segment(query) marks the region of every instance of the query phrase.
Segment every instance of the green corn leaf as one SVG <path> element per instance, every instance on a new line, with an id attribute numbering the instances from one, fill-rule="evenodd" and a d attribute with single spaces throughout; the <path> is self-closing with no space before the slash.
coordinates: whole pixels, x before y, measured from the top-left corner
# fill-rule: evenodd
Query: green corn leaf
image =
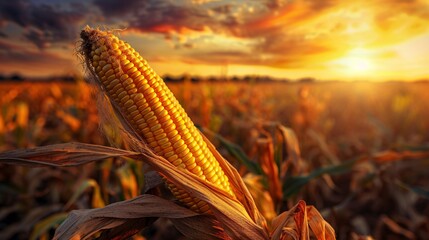
<path id="1" fill-rule="evenodd" d="M 229 141 L 218 134 L 210 131 L 209 130 L 204 128 L 200 128 L 203 132 L 214 137 L 215 137 L 215 139 L 219 141 L 221 146 L 225 148 L 231 156 L 235 157 L 241 164 L 245 165 L 247 169 L 251 172 L 259 175 L 263 175 L 263 172 L 260 166 L 255 162 L 251 161 L 248 157 L 244 152 L 240 146 Z"/>
<path id="2" fill-rule="evenodd" d="M 320 168 L 313 171 L 307 175 L 303 176 L 295 176 L 287 178 L 283 185 L 283 198 L 286 199 L 298 193 L 308 182 L 325 174 L 341 174 L 350 171 L 354 165 L 359 159 L 353 159 L 343 163 Z"/>

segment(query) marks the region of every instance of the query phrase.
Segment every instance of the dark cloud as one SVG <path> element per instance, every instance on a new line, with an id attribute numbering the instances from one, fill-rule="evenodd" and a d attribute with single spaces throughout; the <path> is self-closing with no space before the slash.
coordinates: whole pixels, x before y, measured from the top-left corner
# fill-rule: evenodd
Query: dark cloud
<path id="1" fill-rule="evenodd" d="M 237 9 L 246 9 L 242 5 L 241 7 L 228 3 L 209 7 L 190 5 L 176 5 L 163 1 L 149 2 L 139 10 L 139 14 L 135 15 L 129 22 L 129 29 L 150 33 L 160 33 L 165 34 L 166 38 L 171 39 L 171 33 L 176 33 L 186 38 L 195 32 L 201 32 L 208 31 L 238 39 L 258 39 L 258 43 L 250 47 L 251 52 L 220 51 L 215 49 L 208 53 L 194 45 L 191 47 L 196 51 L 184 58 L 186 62 L 194 61 L 207 64 L 222 64 L 226 62 L 238 64 L 269 65 L 281 67 L 295 67 L 302 64 L 301 62 L 309 56 L 320 54 L 330 50 L 325 46 L 316 42 L 307 40 L 303 34 L 293 32 L 293 28 L 301 22 L 317 16 L 334 5 L 334 1 L 330 0 L 323 4 L 312 1 L 275 1 L 268 4 L 270 8 L 276 7 L 277 15 L 261 7 L 255 10 L 251 16 L 247 16 L 245 12 L 240 15 Z M 184 41 L 181 46 L 189 48 L 189 42 Z"/>
<path id="2" fill-rule="evenodd" d="M 251 63 L 254 64 L 261 61 L 261 59 L 254 55 L 245 52 L 235 51 L 218 51 L 208 51 L 196 52 L 188 55 L 188 56 L 184 61 L 188 63 L 218 64 L 220 65 L 229 64 L 227 63 L 247 64 Z"/>
<path id="3" fill-rule="evenodd" d="M 233 9 L 232 5 L 228 4 L 223 4 L 225 5 L 217 6 L 210 9 L 219 14 L 231 14 L 232 12 L 232 7 Z"/>
<path id="4" fill-rule="evenodd" d="M 0 4 L 0 10 L 1 12 L 0 21 L 5 22 L 11 22 L 21 26 L 24 30 L 23 36 L 40 48 L 44 48 L 52 43 L 62 42 L 69 43 L 75 39 L 79 31 L 78 27 L 78 23 L 84 20 L 86 16 L 86 13 L 78 4 L 70 5 L 74 7 L 62 8 L 56 6 L 44 4 L 38 5 L 21 0 L 17 0 L 15 1 L 2 1 Z"/>
<path id="5" fill-rule="evenodd" d="M 13 62 L 32 63 L 40 61 L 45 62 L 51 62 L 52 59 L 64 61 L 66 60 L 57 56 L 50 53 L 48 53 L 44 51 L 30 51 L 22 48 L 22 47 L 12 44 L 4 42 L 0 42 L 0 60 L 2 61 L 6 60 L 9 62 Z"/>
<path id="6" fill-rule="evenodd" d="M 106 19 L 110 18 L 111 17 L 122 17 L 128 14 L 133 13 L 137 13 L 141 7 L 143 7 L 145 3 L 145 1 L 137 0 L 127 0 L 126 2 L 117 0 L 96 0 L 92 3 L 96 6 L 101 10 Z"/>
<path id="7" fill-rule="evenodd" d="M 252 52 L 228 51 L 215 51 L 209 51 L 195 52 L 186 56 L 182 60 L 187 63 L 192 64 L 212 64 L 223 65 L 228 64 L 251 65 L 255 65 L 268 66 L 282 68 L 295 68 L 302 67 L 309 64 L 306 55 L 302 55 L 299 59 L 296 55 L 301 55 L 301 52 L 297 52 L 300 50 L 295 50 L 290 52 L 286 52 L 282 54 L 276 53 L 262 53 L 255 54 L 254 50 Z M 286 51 L 289 49 L 285 49 L 282 51 Z"/>
<path id="8" fill-rule="evenodd" d="M 1 1 L 0 4 L 0 21 L 10 21 L 15 23 L 22 27 L 26 27 L 31 20 L 29 13 L 30 4 L 28 2 L 21 0 L 17 0 L 15 1 Z"/>
<path id="9" fill-rule="evenodd" d="M 284 5 L 287 2 L 284 0 L 266 0 L 265 2 L 265 6 L 269 9 L 271 10 L 276 9 Z"/>
<path id="10" fill-rule="evenodd" d="M 42 75 L 46 74 L 45 70 L 49 69 L 52 74 L 52 69 L 56 69 L 57 73 L 62 73 L 74 70 L 74 64 L 73 59 L 67 59 L 54 54 L 50 53 L 46 51 L 31 51 L 24 49 L 20 46 L 5 42 L 0 41 L 0 62 L 3 62 L 0 66 L 0 72 L 7 73 L 18 72 L 29 75 Z"/>
<path id="11" fill-rule="evenodd" d="M 165 33 L 176 32 L 180 33 L 187 29 L 198 31 L 203 31 L 205 26 L 212 26 L 216 24 L 204 9 L 190 6 L 177 6 L 172 4 L 168 4 L 164 2 L 154 2 L 145 6 L 138 15 L 130 21 L 129 27 L 143 32 L 152 32 Z"/>
<path id="12" fill-rule="evenodd" d="M 47 35 L 42 31 L 35 28 L 33 29 L 29 29 L 24 33 L 24 37 L 26 38 L 35 44 L 39 49 L 43 49 L 49 46 L 49 42 L 51 42 L 46 39 L 50 37 Z"/>
<path id="13" fill-rule="evenodd" d="M 11 50 L 9 50 L 11 46 L 11 45 L 5 42 L 1 41 L 0 42 L 0 55 L 2 55 L 3 53 L 3 55 L 9 51 Z"/>
<path id="14" fill-rule="evenodd" d="M 307 6 L 309 8 L 316 11 L 317 10 L 321 10 L 327 7 L 333 6 L 341 2 L 341 0 L 325 0 L 321 1 L 317 0 L 265 0 L 265 5 L 270 11 L 277 10 L 289 5 L 303 4 Z"/>
<path id="15" fill-rule="evenodd" d="M 270 34 L 272 35 L 267 35 L 264 41 L 255 46 L 255 50 L 261 53 L 267 53 L 289 55 L 296 55 L 300 54 L 304 56 L 322 53 L 330 50 L 322 44 L 317 43 L 317 41 L 311 41 L 304 39 L 304 36 L 297 35 L 297 36 L 275 33 Z"/>
<path id="16" fill-rule="evenodd" d="M 233 16 L 232 6 L 229 4 L 219 4 L 210 8 L 201 5 L 187 4 L 178 5 L 168 1 L 144 1 L 134 0 L 128 1 L 126 5 L 119 1 L 109 0 L 94 0 L 94 5 L 98 7 L 106 20 L 114 18 L 119 19 L 127 24 L 127 29 L 148 33 L 164 33 L 166 38 L 171 38 L 170 33 L 178 33 L 180 34 L 189 33 L 188 29 L 199 33 L 208 29 L 214 32 L 228 31 L 232 27 L 238 24 L 237 18 Z"/>
<path id="17" fill-rule="evenodd" d="M 309 0 L 218 1 L 129 0 L 125 2 L 117 0 L 94 0 L 86 2 L 74 0 L 62 5 L 55 5 L 54 1 L 43 1 L 38 4 L 30 0 L 14 0 L 12 1 L 0 1 L 0 40 L 13 42 L 18 35 L 41 49 L 48 51 L 51 46 L 57 43 L 74 43 L 82 26 L 94 22 L 103 24 L 109 27 L 126 27 L 125 31 L 162 34 L 169 43 L 168 46 L 177 50 L 175 58 L 190 62 L 210 64 L 233 64 L 266 65 L 287 68 L 309 65 L 320 60 L 320 55 L 327 56 L 329 52 L 338 54 L 323 58 L 325 62 L 353 48 L 356 42 L 361 41 L 370 46 L 369 40 L 382 45 L 393 44 L 427 29 L 429 16 L 429 5 L 426 0 L 377 0 L 373 1 Z M 13 52 L 3 50 L 1 58 L 6 59 L 5 54 L 21 59 L 26 56 L 15 49 Z M 226 45 L 230 40 L 243 51 L 225 51 L 231 49 Z M 33 52 L 25 52 L 31 56 L 44 57 Z M 12 34 L 7 30 L 12 28 L 20 29 Z M 209 42 L 219 36 L 219 42 Z M 56 56 L 46 56 L 52 60 Z M 191 4 L 198 2 L 205 4 Z"/>

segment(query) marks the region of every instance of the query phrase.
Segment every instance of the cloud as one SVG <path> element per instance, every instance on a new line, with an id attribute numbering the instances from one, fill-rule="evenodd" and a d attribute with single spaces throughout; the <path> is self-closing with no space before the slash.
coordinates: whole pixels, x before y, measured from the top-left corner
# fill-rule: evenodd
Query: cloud
<path id="1" fill-rule="evenodd" d="M 182 2 L 180 5 L 171 1 L 160 0 L 144 1 L 133 0 L 125 4 L 118 1 L 110 0 L 105 1 L 99 0 L 95 0 L 93 4 L 100 9 L 104 19 L 119 19 L 125 24 L 128 31 L 135 31 L 145 33 L 159 33 L 164 35 L 167 39 L 171 39 L 171 34 L 185 35 L 193 33 L 203 33 L 208 31 L 214 33 L 219 33 L 223 31 L 227 31 L 238 24 L 232 5 L 221 1 L 189 2 Z"/>
<path id="2" fill-rule="evenodd" d="M 393 44 L 404 40 L 412 36 L 416 36 L 428 30 L 429 28 L 429 2 L 416 0 L 380 0 L 373 7 L 375 10 L 373 16 L 373 24 L 375 32 L 379 33 L 378 38 L 372 43 L 376 46 L 392 43 Z M 385 5 L 394 6 L 394 8 L 384 8 Z"/>
<path id="3" fill-rule="evenodd" d="M 204 32 L 208 28 L 213 28 L 218 27 L 219 24 L 209 15 L 207 11 L 202 8 L 187 5 L 183 6 L 180 6 L 163 2 L 150 2 L 130 21 L 129 28 L 144 32 L 151 32 L 168 34 L 173 33 L 185 34 L 191 32 L 189 31 Z"/>
<path id="4" fill-rule="evenodd" d="M 0 72 L 6 73 L 10 74 L 16 72 L 30 76 L 41 76 L 53 74 L 53 68 L 56 74 L 63 74 L 72 71 L 76 71 L 76 63 L 72 57 L 66 58 L 50 52 L 48 51 L 37 51 L 25 49 L 21 46 L 2 41 L 0 41 L 0 60 L 2 63 L 0 66 Z"/>
<path id="5" fill-rule="evenodd" d="M 81 5 L 76 3 L 66 7 L 60 8 L 62 7 L 45 4 L 36 4 L 21 0 L 12 1 L 2 1 L 0 4 L 0 14 L 1 12 L 0 22 L 14 23 L 23 28 L 23 36 L 31 42 L 35 44 L 38 48 L 42 49 L 53 43 L 57 43 L 59 42 L 68 44 L 76 39 L 79 28 L 78 23 L 82 22 L 85 18 L 87 13 Z"/>
<path id="6" fill-rule="evenodd" d="M 284 54 L 264 53 L 261 52 L 257 53 L 253 50 L 249 52 L 229 50 L 231 51 L 205 51 L 193 52 L 183 57 L 181 61 L 192 64 L 206 64 L 225 65 L 229 64 L 242 65 L 257 65 L 288 69 L 299 68 L 311 65 L 317 68 L 321 66 L 313 59 L 313 55 L 309 54 L 307 55 L 304 53 L 315 51 L 317 52 L 322 50 L 316 49 L 311 49 L 311 47 L 303 52 L 302 50 L 296 50 L 290 45 L 291 52 L 284 51 Z"/>
<path id="7" fill-rule="evenodd" d="M 201 64 L 212 64 L 223 65 L 232 63 L 235 64 L 250 64 L 261 63 L 262 60 L 257 56 L 245 52 L 235 51 L 205 51 L 203 52 L 195 52 L 188 55 L 188 56 L 182 60 L 187 63 L 194 64 L 198 63 Z"/>
<path id="8" fill-rule="evenodd" d="M 10 21 L 15 23 L 21 26 L 22 27 L 26 27 L 31 20 L 28 13 L 28 8 L 29 10 L 30 5 L 29 3 L 22 0 L 18 0 L 14 1 L 4 1 L 0 2 L 0 12 L 1 14 L 0 21 Z"/>
<path id="9" fill-rule="evenodd" d="M 163 33 L 167 39 L 172 40 L 171 34 L 176 34 L 184 46 L 192 46 L 192 53 L 183 57 L 184 61 L 191 61 L 189 57 L 194 57 L 196 61 L 208 64 L 219 64 L 226 62 L 238 64 L 269 65 L 288 68 L 302 66 L 305 60 L 309 60 L 313 56 L 323 54 L 332 49 L 315 39 L 308 39 L 307 32 L 312 22 L 334 6 L 334 1 L 327 1 L 323 4 L 313 1 L 278 1 L 274 3 L 269 3 L 264 8 L 263 3 L 251 6 L 227 3 L 220 3 L 209 5 L 175 5 L 167 2 L 153 1 L 139 9 L 139 14 L 130 20 L 128 29 L 145 33 Z M 257 40 L 248 52 L 227 51 L 221 48 L 215 49 L 208 53 L 204 50 L 206 44 L 198 42 L 198 39 L 191 44 L 184 39 L 200 34 L 201 39 L 208 38 L 212 35 L 224 35 L 233 38 L 237 41 L 250 39 Z"/>
<path id="10" fill-rule="evenodd" d="M 145 2 L 146 1 L 136 0 L 127 0 L 126 2 L 115 0 L 96 0 L 92 3 L 96 6 L 101 10 L 106 19 L 108 19 L 111 17 L 122 17 L 128 14 L 133 13 L 137 13 L 140 8 L 144 6 Z"/>
<path id="11" fill-rule="evenodd" d="M 53 1 L 16 0 L 0 2 L 0 40 L 28 42 L 42 51 L 53 49 L 65 44 L 69 46 L 75 42 L 82 25 L 94 23 L 108 27 L 125 27 L 123 36 L 133 42 L 139 42 L 144 37 L 160 43 L 153 55 L 168 53 L 171 59 L 206 64 L 224 64 L 263 65 L 287 69 L 296 68 L 317 67 L 326 62 L 346 56 L 351 49 L 358 48 L 375 49 L 382 46 L 392 46 L 429 31 L 429 3 L 425 0 L 376 0 L 372 1 L 310 0 L 272 0 L 250 1 L 202 0 L 185 1 L 161 0 L 130 0 L 125 3 L 114 0 L 96 0 L 80 3 L 76 0 L 69 0 L 67 4 L 57 5 Z M 5 52 L 14 57 L 23 57 L 15 52 Z M 31 51 L 32 56 L 37 55 Z"/>

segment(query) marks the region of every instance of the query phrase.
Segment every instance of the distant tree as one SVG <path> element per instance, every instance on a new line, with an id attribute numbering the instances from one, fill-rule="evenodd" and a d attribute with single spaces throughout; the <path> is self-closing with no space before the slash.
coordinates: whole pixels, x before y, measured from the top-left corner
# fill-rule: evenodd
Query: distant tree
<path id="1" fill-rule="evenodd" d="M 214 76 L 210 76 L 210 78 L 209 76 L 207 80 L 210 82 L 216 82 L 217 80 L 218 79 Z"/>
<path id="2" fill-rule="evenodd" d="M 234 76 L 230 79 L 234 82 L 238 82 L 241 81 L 240 77 L 236 76 Z"/>
<path id="3" fill-rule="evenodd" d="M 165 82 L 174 82 L 174 78 L 170 75 L 167 74 L 162 77 Z"/>
<path id="4" fill-rule="evenodd" d="M 304 83 L 312 83 L 316 82 L 316 79 L 311 77 L 305 77 L 297 80 L 299 81 L 297 82 Z"/>
<path id="5" fill-rule="evenodd" d="M 66 82 L 76 82 L 77 77 L 76 79 L 74 76 L 70 75 L 65 75 L 61 77 L 60 76 L 60 80 Z"/>
<path id="6" fill-rule="evenodd" d="M 23 81 L 24 79 L 22 76 L 17 73 L 14 74 L 12 74 L 9 78 L 11 79 L 9 80 L 16 81 Z"/>
<path id="7" fill-rule="evenodd" d="M 253 76 L 247 75 L 244 77 L 244 81 L 249 82 L 253 80 L 254 79 L 255 79 Z"/>
<path id="8" fill-rule="evenodd" d="M 201 78 L 199 77 L 194 77 L 196 76 L 192 77 L 191 78 L 191 82 L 200 82 L 201 80 Z"/>

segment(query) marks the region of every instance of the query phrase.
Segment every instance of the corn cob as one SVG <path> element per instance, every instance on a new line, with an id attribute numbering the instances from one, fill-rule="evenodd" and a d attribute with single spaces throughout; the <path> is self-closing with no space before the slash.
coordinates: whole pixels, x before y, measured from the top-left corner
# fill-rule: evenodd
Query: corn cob
<path id="1" fill-rule="evenodd" d="M 163 81 L 152 69 L 147 63 L 132 47 L 109 32 L 105 32 L 87 27 L 82 31 L 81 36 L 83 40 L 83 53 L 96 74 L 100 82 L 110 99 L 118 105 L 124 114 L 126 119 L 134 129 L 144 140 L 154 153 L 163 157 L 177 167 L 186 169 L 191 173 L 218 186 L 233 197 L 235 196 L 230 186 L 228 178 L 224 173 L 219 164 L 189 117 Z M 191 196 L 186 192 L 167 181 L 167 185 L 177 199 L 196 212 L 203 213 L 210 212 L 208 204 Z"/>

